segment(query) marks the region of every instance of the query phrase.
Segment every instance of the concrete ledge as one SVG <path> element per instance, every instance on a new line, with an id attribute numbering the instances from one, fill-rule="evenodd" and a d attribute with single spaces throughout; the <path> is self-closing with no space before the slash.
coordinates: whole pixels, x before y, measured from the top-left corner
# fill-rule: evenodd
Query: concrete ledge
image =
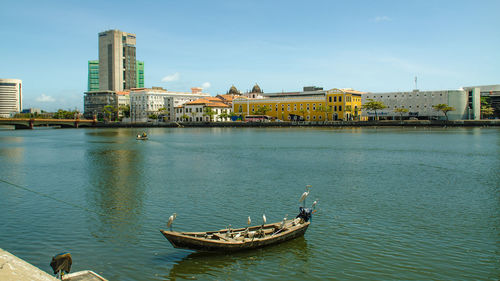
<path id="1" fill-rule="evenodd" d="M 0 249 L 0 280 L 21 280 L 44 281 L 55 281 L 59 280 L 54 277 L 34 266 L 21 259 L 2 249 Z"/>
<path id="2" fill-rule="evenodd" d="M 452 121 L 430 120 L 386 120 L 382 121 L 338 121 L 316 122 L 308 122 L 304 121 L 296 122 L 216 122 L 173 122 L 143 123 L 122 123 L 118 122 L 102 123 L 96 124 L 96 127 L 107 128 L 143 128 L 166 127 L 227 127 L 232 128 L 239 127 L 383 127 L 387 126 L 398 127 L 445 127 L 475 127 L 500 126 L 500 120 L 462 120 Z"/>

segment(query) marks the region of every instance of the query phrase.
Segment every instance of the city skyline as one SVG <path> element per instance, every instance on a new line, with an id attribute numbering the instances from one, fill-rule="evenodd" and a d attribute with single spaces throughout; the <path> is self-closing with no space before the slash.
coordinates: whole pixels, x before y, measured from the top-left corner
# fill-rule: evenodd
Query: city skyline
<path id="1" fill-rule="evenodd" d="M 23 80 L 23 108 L 33 107 L 49 110 L 83 108 L 83 94 L 87 89 L 87 61 L 98 57 L 98 33 L 114 28 L 136 34 L 137 57 L 144 61 L 146 87 L 159 86 L 174 91 L 186 91 L 192 87 L 202 87 L 212 95 L 225 93 L 233 84 L 241 91 L 249 90 L 257 82 L 265 92 L 296 91 L 307 85 L 314 85 L 326 88 L 352 88 L 362 91 L 406 91 L 414 88 L 414 77 L 418 76 L 418 87 L 423 90 L 452 89 L 470 85 L 498 84 L 500 71 L 497 66 L 500 56 L 495 47 L 500 45 L 499 31 L 500 21 L 496 15 L 500 5 L 497 1 L 481 1 L 476 3 L 441 1 L 437 4 L 427 1 L 412 3 L 392 1 L 357 1 L 350 3 L 323 1 L 304 2 L 284 1 L 241 3 L 220 1 L 179 3 L 175 2 L 150 2 L 143 4 L 127 1 L 102 3 L 94 1 L 75 3 L 53 1 L 46 3 L 19 1 L 0 11 L 0 24 L 7 39 L 0 47 L 2 59 L 0 78 Z M 133 17 L 114 10 L 117 4 L 139 14 Z"/>

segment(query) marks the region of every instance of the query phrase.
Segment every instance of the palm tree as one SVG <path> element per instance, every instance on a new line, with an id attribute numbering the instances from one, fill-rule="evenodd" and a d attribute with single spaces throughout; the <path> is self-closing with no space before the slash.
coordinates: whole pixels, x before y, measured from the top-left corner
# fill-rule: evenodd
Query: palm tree
<path id="1" fill-rule="evenodd" d="M 212 121 L 213 116 L 217 113 L 210 107 L 206 107 L 205 106 L 203 115 L 205 116 L 209 116 L 209 119 L 211 123 Z"/>
<path id="2" fill-rule="evenodd" d="M 223 121 L 227 121 L 225 120 L 231 116 L 225 111 L 227 110 L 223 110 L 224 111 L 220 114 L 219 115 L 219 119 L 220 117 Z"/>
<path id="3" fill-rule="evenodd" d="M 454 108 L 449 106 L 446 104 L 437 104 L 432 106 L 434 110 L 443 112 L 446 118 L 446 121 L 448 121 L 448 117 L 447 113 L 450 111 L 454 111 L 455 110 Z"/>

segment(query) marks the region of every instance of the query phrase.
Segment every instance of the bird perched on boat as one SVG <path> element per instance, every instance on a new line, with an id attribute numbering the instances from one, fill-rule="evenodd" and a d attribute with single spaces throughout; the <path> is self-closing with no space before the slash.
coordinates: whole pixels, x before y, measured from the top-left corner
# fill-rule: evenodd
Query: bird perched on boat
<path id="1" fill-rule="evenodd" d="M 300 202 L 304 202 L 303 204 L 303 208 L 305 205 L 305 201 L 307 197 L 309 194 L 310 190 L 308 190 L 312 187 L 311 185 L 307 185 L 306 188 L 306 190 L 302 195 L 299 200 L 299 204 Z"/>
<path id="2" fill-rule="evenodd" d="M 172 227 L 171 227 L 176 217 L 176 213 L 173 213 L 169 218 L 168 222 L 167 223 L 167 227 L 169 227 L 172 232 Z"/>
<path id="3" fill-rule="evenodd" d="M 283 219 L 283 220 L 280 226 L 280 229 L 283 229 L 286 223 L 287 219 L 287 215 L 288 216 L 287 214 Z"/>

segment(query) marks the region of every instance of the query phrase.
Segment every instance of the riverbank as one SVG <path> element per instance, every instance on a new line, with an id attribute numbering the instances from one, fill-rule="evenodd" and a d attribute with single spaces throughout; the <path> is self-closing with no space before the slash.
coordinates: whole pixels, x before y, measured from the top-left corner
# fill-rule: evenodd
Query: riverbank
<path id="1" fill-rule="evenodd" d="M 500 120 L 461 120 L 457 121 L 425 120 L 385 120 L 383 121 L 339 121 L 317 122 L 231 122 L 158 122 L 136 123 L 124 123 L 116 122 L 102 123 L 100 122 L 95 125 L 96 127 L 113 128 L 136 128 L 159 127 L 481 127 L 500 126 Z"/>

